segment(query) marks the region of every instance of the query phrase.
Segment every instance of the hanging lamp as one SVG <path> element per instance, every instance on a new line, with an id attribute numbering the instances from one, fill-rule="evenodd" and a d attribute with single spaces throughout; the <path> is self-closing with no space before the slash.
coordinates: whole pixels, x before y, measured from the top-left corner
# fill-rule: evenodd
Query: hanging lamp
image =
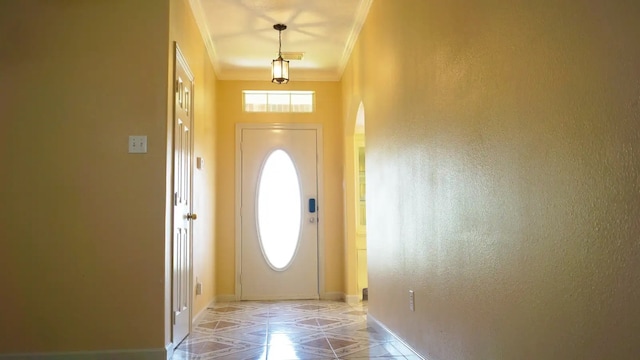
<path id="1" fill-rule="evenodd" d="M 272 61 L 272 82 L 279 84 L 285 84 L 289 82 L 289 61 L 282 59 L 281 42 L 282 44 L 281 35 L 282 31 L 288 27 L 283 24 L 276 24 L 272 27 L 279 32 L 279 45 L 278 58 Z"/>

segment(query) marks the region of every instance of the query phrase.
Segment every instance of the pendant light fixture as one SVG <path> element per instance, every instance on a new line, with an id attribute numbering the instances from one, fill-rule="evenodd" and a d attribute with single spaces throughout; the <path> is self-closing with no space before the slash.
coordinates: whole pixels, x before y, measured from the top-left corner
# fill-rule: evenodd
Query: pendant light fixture
<path id="1" fill-rule="evenodd" d="M 288 27 L 283 24 L 276 24 L 272 27 L 279 32 L 279 45 L 278 58 L 272 61 L 272 82 L 279 84 L 284 84 L 288 83 L 289 79 L 289 61 L 282 59 L 281 42 L 282 44 L 281 35 L 282 31 Z"/>

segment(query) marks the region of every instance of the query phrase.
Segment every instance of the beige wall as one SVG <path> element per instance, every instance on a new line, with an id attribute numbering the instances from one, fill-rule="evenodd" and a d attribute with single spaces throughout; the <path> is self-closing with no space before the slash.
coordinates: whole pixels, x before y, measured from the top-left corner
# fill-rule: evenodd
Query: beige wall
<path id="1" fill-rule="evenodd" d="M 407 0 L 375 1 L 342 82 L 345 106 L 355 103 L 349 94 L 362 94 L 366 111 L 370 312 L 429 359 L 636 359 L 640 351 L 638 336 L 640 320 L 640 241 L 640 146 L 640 49 L 638 45 L 640 5 L 636 2 L 511 1 L 437 2 Z M 416 290 L 416 312 L 408 311 L 408 289 Z"/>
<path id="2" fill-rule="evenodd" d="M 324 226 L 325 242 L 325 292 L 343 294 L 344 252 L 342 182 L 342 161 L 340 85 L 338 82 L 292 82 L 283 87 L 264 81 L 218 81 L 217 109 L 218 113 L 217 142 L 218 161 L 217 168 L 217 181 L 216 240 L 216 273 L 217 295 L 227 297 L 235 293 L 235 123 L 318 123 L 323 125 L 324 144 L 324 191 L 325 196 L 324 213 L 325 219 L 319 223 Z M 245 113 L 242 109 L 242 90 L 276 90 L 312 90 L 316 92 L 316 112 L 308 114 L 256 113 Z M 268 69 L 265 78 L 269 76 Z"/>
<path id="3" fill-rule="evenodd" d="M 170 203 L 166 203 L 171 191 L 171 147 L 167 147 L 172 99 L 173 41 L 178 41 L 196 79 L 195 104 L 195 155 L 205 159 L 205 168 L 194 172 L 194 210 L 200 217 L 194 228 L 194 274 L 203 284 L 204 294 L 194 297 L 193 315 L 206 307 L 214 298 L 215 160 L 215 76 L 186 0 L 131 2 L 127 1 L 89 2 L 7 2 L 0 5 L 0 35 L 5 45 L 0 61 L 4 132 L 0 132 L 3 200 L 0 231 L 3 295 L 0 300 L 0 353 L 79 351 L 119 349 L 163 349 L 170 339 L 169 309 L 170 273 Z M 127 154 L 128 135 L 148 135 L 148 154 Z"/>
<path id="4" fill-rule="evenodd" d="M 200 169 L 194 168 L 193 201 L 193 211 L 199 218 L 193 222 L 193 306 L 192 313 L 194 317 L 208 306 L 213 301 L 215 294 L 215 268 L 214 264 L 215 248 L 215 184 L 216 154 L 215 150 L 216 124 L 215 104 L 216 100 L 216 77 L 201 36 L 187 0 L 170 0 L 169 79 L 173 79 L 174 40 L 178 44 L 189 65 L 195 79 L 194 102 L 194 156 L 204 158 L 204 167 Z M 173 101 L 173 92 L 169 88 L 169 123 L 172 123 Z M 200 296 L 195 294 L 196 279 L 203 284 L 203 292 Z M 171 268 L 170 257 L 166 258 L 169 277 Z M 167 240 L 167 254 L 169 254 L 171 242 Z M 169 190 L 168 195 L 170 209 L 172 196 Z M 166 295 L 170 296 L 170 287 L 166 286 Z M 170 162 L 172 154 L 170 150 L 167 155 Z M 169 137 L 173 129 L 169 128 Z M 170 334 L 166 332 L 167 340 Z"/>
<path id="5" fill-rule="evenodd" d="M 167 43 L 169 8 L 167 1 L 120 1 L 2 1 L 0 6 L 0 107 L 2 111 L 2 129 L 0 133 L 1 194 L 0 219 L 0 285 L 0 353 L 120 349 L 151 349 L 163 347 L 164 309 L 164 269 L 167 76 Z M 148 135 L 148 154 L 127 154 L 128 135 Z"/>

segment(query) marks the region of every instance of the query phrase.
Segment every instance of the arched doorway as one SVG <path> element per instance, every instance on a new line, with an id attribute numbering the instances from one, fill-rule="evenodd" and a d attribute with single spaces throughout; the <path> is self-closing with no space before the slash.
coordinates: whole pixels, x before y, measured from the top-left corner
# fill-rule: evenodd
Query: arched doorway
<path id="1" fill-rule="evenodd" d="M 365 113 L 362 101 L 357 110 L 354 132 L 354 153 L 355 157 L 354 161 L 355 167 L 355 188 L 356 192 L 355 197 L 356 226 L 355 230 L 356 244 L 356 248 L 357 288 L 362 300 L 368 300 L 368 283 L 367 260 L 366 221 L 366 174 L 365 129 Z"/>

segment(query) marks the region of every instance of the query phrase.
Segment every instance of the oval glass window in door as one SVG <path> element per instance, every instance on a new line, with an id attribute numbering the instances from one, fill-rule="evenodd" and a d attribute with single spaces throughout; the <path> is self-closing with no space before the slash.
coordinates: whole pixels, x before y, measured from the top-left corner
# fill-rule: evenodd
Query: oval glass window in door
<path id="1" fill-rule="evenodd" d="M 296 252 L 299 243 L 302 215 L 301 190 L 297 171 L 291 157 L 282 148 L 272 152 L 267 156 L 258 179 L 256 212 L 258 237 L 262 251 L 268 264 L 275 270 L 285 270 L 291 262 Z"/>

